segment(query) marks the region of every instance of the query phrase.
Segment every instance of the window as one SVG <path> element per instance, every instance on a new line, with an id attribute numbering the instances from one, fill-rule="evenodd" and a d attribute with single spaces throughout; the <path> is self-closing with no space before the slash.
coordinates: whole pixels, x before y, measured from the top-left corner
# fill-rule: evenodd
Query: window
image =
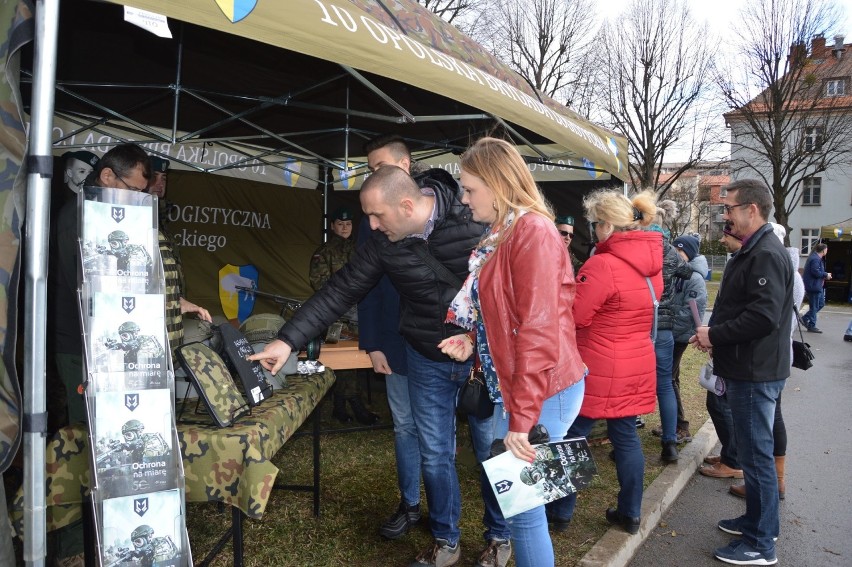
<path id="1" fill-rule="evenodd" d="M 804 145 L 806 151 L 818 151 L 822 148 L 823 128 L 814 126 L 816 127 L 809 127 L 805 128 Z"/>
<path id="2" fill-rule="evenodd" d="M 837 96 L 841 96 L 845 94 L 845 83 L 843 79 L 835 79 L 826 81 L 825 95 L 830 97 Z"/>
<path id="3" fill-rule="evenodd" d="M 802 205 L 812 206 L 821 204 L 821 177 L 808 177 L 803 179 L 802 201 L 801 201 Z"/>
<path id="4" fill-rule="evenodd" d="M 802 229 L 802 235 L 800 253 L 803 257 L 809 255 L 812 248 L 819 240 L 819 236 L 820 228 L 813 228 L 811 229 Z"/>

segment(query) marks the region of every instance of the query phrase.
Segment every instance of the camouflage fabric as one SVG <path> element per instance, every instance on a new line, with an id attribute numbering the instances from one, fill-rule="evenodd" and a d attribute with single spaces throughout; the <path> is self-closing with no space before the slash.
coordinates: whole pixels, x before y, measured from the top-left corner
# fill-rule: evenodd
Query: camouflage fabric
<path id="1" fill-rule="evenodd" d="M 179 258 L 173 242 L 161 229 L 158 233 L 159 248 L 163 266 L 163 271 L 165 279 L 165 308 L 166 326 L 170 350 L 172 352 L 183 343 L 184 331 L 180 306 L 180 299 L 183 295 L 184 283 L 182 270 Z"/>
<path id="2" fill-rule="evenodd" d="M 177 353 L 183 367 L 193 380 L 196 386 L 200 388 L 200 394 L 218 425 L 222 427 L 227 426 L 249 409 L 239 391 L 227 366 L 222 358 L 210 348 L 200 343 L 194 343 L 178 348 Z"/>
<path id="3" fill-rule="evenodd" d="M 27 138 L 19 85 L 20 49 L 33 38 L 32 2 L 12 1 L 0 3 L 0 72 L 0 213 L 0 311 L 0 353 L 3 367 L 0 371 L 0 472 L 5 470 L 17 452 L 21 432 L 20 425 L 22 409 L 21 394 L 14 363 L 17 320 L 16 306 L 19 292 L 21 227 L 25 207 L 26 172 L 22 164 L 27 148 Z"/>
<path id="4" fill-rule="evenodd" d="M 287 376 L 287 385 L 228 428 L 220 428 L 211 423 L 177 423 L 177 429 L 185 473 L 186 500 L 192 502 L 218 501 L 238 508 L 250 518 L 260 520 L 265 510 L 279 469 L 270 460 L 308 417 L 334 383 L 334 373 L 327 368 L 322 374 Z M 54 530 L 70 524 L 81 517 L 80 503 L 89 483 L 89 461 L 86 428 L 81 424 L 63 428 L 47 444 L 47 467 L 46 474 L 48 530 Z M 23 511 L 23 491 L 18 490 L 9 513 L 17 535 L 22 533 Z"/>
<path id="5" fill-rule="evenodd" d="M 311 259 L 309 277 L 312 288 L 316 291 L 323 287 L 332 274 L 344 266 L 349 260 L 355 249 L 355 243 L 353 239 L 343 239 L 332 232 L 327 242 L 318 248 L 314 253 Z"/>

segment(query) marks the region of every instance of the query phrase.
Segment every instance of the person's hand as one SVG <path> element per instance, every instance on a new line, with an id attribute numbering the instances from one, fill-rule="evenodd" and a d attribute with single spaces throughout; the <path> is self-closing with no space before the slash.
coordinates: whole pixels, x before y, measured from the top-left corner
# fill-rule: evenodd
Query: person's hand
<path id="1" fill-rule="evenodd" d="M 689 343 L 694 345 L 697 348 L 703 352 L 709 352 L 712 348 L 712 344 L 709 337 L 709 326 L 700 326 L 696 328 L 696 333 L 689 339 Z"/>
<path id="2" fill-rule="evenodd" d="M 832 274 L 831 273 L 827 273 L 826 279 L 829 280 L 833 279 L 832 278 Z"/>
<path id="3" fill-rule="evenodd" d="M 205 309 L 189 301 L 182 297 L 180 297 L 180 306 L 181 314 L 195 313 L 199 319 L 209 322 L 212 322 L 212 318 L 209 312 Z"/>
<path id="4" fill-rule="evenodd" d="M 372 363 L 374 372 L 387 375 L 394 373 L 390 367 L 385 354 L 381 351 L 372 351 L 368 353 Z"/>
<path id="5" fill-rule="evenodd" d="M 272 374 L 276 375 L 281 369 L 287 361 L 292 351 L 290 345 L 278 339 L 266 344 L 262 352 L 245 357 L 249 361 L 259 361 L 262 366 Z"/>
<path id="6" fill-rule="evenodd" d="M 504 444 L 508 450 L 510 450 L 515 457 L 530 463 L 534 461 L 536 454 L 534 447 L 529 442 L 527 433 L 509 431 L 504 439 Z"/>
<path id="7" fill-rule="evenodd" d="M 473 353 L 473 344 L 469 335 L 465 334 L 459 334 L 443 340 L 437 345 L 439 350 L 455 361 L 464 361 L 470 358 Z"/>

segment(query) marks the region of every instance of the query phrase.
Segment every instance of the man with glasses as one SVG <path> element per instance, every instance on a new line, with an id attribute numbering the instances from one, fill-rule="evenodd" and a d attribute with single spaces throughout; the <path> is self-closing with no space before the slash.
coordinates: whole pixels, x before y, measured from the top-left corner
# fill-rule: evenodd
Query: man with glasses
<path id="1" fill-rule="evenodd" d="M 79 389 L 83 381 L 83 360 L 82 329 L 79 311 L 77 262 L 78 222 L 78 207 L 76 199 L 70 199 L 59 211 L 56 225 L 51 232 L 51 261 L 53 265 L 49 275 L 48 315 L 53 334 L 53 352 L 58 373 L 65 387 L 68 421 L 73 424 L 87 421 L 84 399 Z M 137 191 L 144 191 L 151 175 L 148 157 L 142 148 L 134 144 L 123 144 L 113 148 L 102 157 L 92 173 L 83 184 Z M 83 532 L 81 522 L 76 522 L 57 532 L 55 536 L 55 559 L 57 564 L 74 565 L 83 565 Z"/>
<path id="2" fill-rule="evenodd" d="M 699 326 L 690 341 L 704 351 L 711 351 L 715 374 L 725 380 L 727 401 L 730 408 L 739 464 L 742 470 L 746 488 L 746 510 L 743 516 L 718 522 L 719 529 L 739 537 L 727 546 L 716 549 L 715 556 L 723 562 L 741 565 L 772 565 L 777 563 L 774 540 L 780 531 L 778 482 L 773 454 L 773 427 L 776 403 L 790 374 L 791 354 L 790 343 L 793 303 L 793 273 L 787 251 L 776 237 L 767 219 L 772 206 L 772 198 L 766 185 L 757 180 L 746 179 L 733 182 L 722 189 L 726 221 L 730 221 L 731 233 L 743 241 L 742 249 L 727 263 L 709 326 Z"/>
<path id="3" fill-rule="evenodd" d="M 557 216 L 554 222 L 559 233 L 562 237 L 568 251 L 575 274 L 578 272 L 582 264 L 571 251 L 571 245 L 574 235 L 574 227 L 575 221 L 573 216 L 569 215 L 562 216 Z"/>

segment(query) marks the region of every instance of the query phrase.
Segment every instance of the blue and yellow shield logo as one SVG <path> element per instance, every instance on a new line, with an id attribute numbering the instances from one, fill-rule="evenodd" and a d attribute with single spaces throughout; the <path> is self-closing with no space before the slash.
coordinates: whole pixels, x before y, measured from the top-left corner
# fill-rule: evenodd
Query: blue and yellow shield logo
<path id="1" fill-rule="evenodd" d="M 215 0 L 217 5 L 218 5 L 226 17 L 233 23 L 235 23 L 243 19 L 251 13 L 257 4 L 257 0 Z"/>
<path id="2" fill-rule="evenodd" d="M 259 275 L 258 269 L 253 265 L 235 266 L 227 263 L 219 272 L 219 291 L 220 301 L 225 317 L 230 320 L 238 319 L 240 323 L 251 315 L 255 302 L 255 295 L 251 292 L 256 289 Z M 249 288 L 249 292 L 240 288 Z"/>

